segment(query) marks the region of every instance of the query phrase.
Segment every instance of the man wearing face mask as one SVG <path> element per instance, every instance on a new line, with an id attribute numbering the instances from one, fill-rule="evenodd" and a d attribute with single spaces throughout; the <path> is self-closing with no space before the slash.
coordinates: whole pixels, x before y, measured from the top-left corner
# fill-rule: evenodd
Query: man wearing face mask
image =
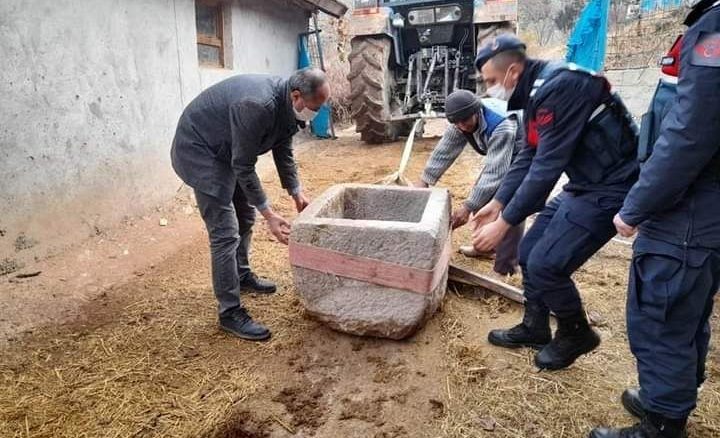
<path id="1" fill-rule="evenodd" d="M 240 291 L 266 294 L 275 293 L 276 287 L 272 282 L 256 277 L 249 265 L 249 252 L 256 208 L 263 215 L 272 234 L 282 243 L 287 244 L 291 224 L 273 210 L 263 190 L 255 168 L 258 156 L 271 151 L 282 185 L 293 198 L 299 213 L 310 203 L 302 191 L 292 150 L 292 137 L 298 130 L 298 124 L 310 121 L 329 97 L 330 87 L 322 70 L 309 68 L 297 71 L 288 79 L 265 75 L 239 75 L 223 81 L 205 90 L 186 107 L 179 121 L 171 152 L 173 167 L 180 178 L 194 189 L 198 207 L 208 230 L 211 252 L 213 289 L 218 302 L 219 323 L 222 329 L 246 340 L 264 340 L 270 338 L 270 330 L 252 319 L 241 304 Z"/>
<path id="2" fill-rule="evenodd" d="M 450 124 L 428 160 L 420 181 L 414 184 L 418 187 L 428 187 L 436 183 L 460 155 L 468 143 L 476 152 L 485 157 L 483 169 L 465 202 L 452 213 L 451 223 L 453 230 L 467 223 L 471 214 L 476 212 L 491 200 L 521 146 L 522 134 L 518 135 L 518 124 L 516 115 L 505 116 L 488 109 L 475 94 L 467 90 L 458 90 L 448 96 L 445 103 L 445 113 Z M 494 271 L 501 275 L 511 275 L 516 272 L 518 247 L 524 228 L 524 223 L 512 228 L 496 251 Z M 461 253 L 470 256 L 478 256 L 473 247 L 461 247 Z"/>
<path id="3" fill-rule="evenodd" d="M 601 339 L 589 326 L 579 293 L 570 276 L 615 235 L 613 217 L 621 207 L 625 196 L 638 177 L 637 149 L 637 129 L 621 100 L 610 91 L 610 85 L 605 78 L 574 66 L 527 59 L 524 46 L 516 37 L 505 35 L 479 51 L 476 64 L 493 95 L 509 99 L 509 109 L 525 110 L 526 143 L 497 192 L 494 199 L 476 214 L 473 244 L 478 251 L 493 249 L 512 226 L 517 225 L 533 213 L 540 212 L 520 244 L 520 258 L 526 302 L 523 322 L 509 329 L 493 330 L 488 337 L 490 343 L 507 348 L 530 347 L 539 349 L 534 362 L 541 369 L 561 369 L 571 365 L 578 357 L 597 348 Z M 563 172 L 570 178 L 561 193 L 545 205 L 546 201 Z M 558 317 L 558 328 L 553 338 L 549 322 L 550 310 Z"/>

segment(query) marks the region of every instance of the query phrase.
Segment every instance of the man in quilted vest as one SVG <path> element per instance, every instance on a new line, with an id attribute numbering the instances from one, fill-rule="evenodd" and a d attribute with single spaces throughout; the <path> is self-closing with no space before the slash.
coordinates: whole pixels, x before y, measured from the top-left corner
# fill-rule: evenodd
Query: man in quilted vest
<path id="1" fill-rule="evenodd" d="M 457 228 L 467 223 L 471 215 L 481 208 L 491 200 L 521 147 L 522 135 L 518 135 L 518 122 L 516 114 L 505 116 L 486 107 L 476 95 L 466 90 L 459 90 L 449 95 L 446 101 L 446 115 L 450 124 L 428 160 L 420 181 L 415 185 L 419 187 L 428 187 L 436 183 L 460 155 L 468 143 L 479 154 L 485 156 L 482 170 L 465 201 L 452 215 L 452 228 Z M 513 275 L 518 267 L 518 246 L 524 232 L 524 222 L 510 230 L 496 250 L 494 270 L 501 275 Z M 471 247 L 460 247 L 463 254 L 476 257 L 482 255 Z"/>

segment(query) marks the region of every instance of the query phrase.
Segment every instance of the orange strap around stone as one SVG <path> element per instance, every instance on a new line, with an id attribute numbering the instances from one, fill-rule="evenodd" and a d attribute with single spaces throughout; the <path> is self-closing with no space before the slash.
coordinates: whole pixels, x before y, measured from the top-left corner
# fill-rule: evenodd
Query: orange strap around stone
<path id="1" fill-rule="evenodd" d="M 420 294 L 428 294 L 436 288 L 441 280 L 449 263 L 451 252 L 451 242 L 449 238 L 437 263 L 433 269 L 428 270 L 401 265 L 376 259 L 352 255 L 328 249 L 290 242 L 289 247 L 289 253 L 291 265 L 343 277 L 349 278 L 382 286 L 414 292 Z"/>

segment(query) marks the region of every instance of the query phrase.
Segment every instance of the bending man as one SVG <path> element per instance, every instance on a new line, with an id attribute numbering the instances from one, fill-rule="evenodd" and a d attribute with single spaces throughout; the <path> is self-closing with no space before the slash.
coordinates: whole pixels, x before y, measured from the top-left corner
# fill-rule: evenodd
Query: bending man
<path id="1" fill-rule="evenodd" d="M 270 330 L 252 319 L 241 304 L 240 292 L 273 293 L 277 289 L 274 284 L 255 275 L 249 266 L 249 253 L 256 208 L 263 215 L 272 234 L 281 242 L 287 244 L 290 224 L 274 212 L 263 190 L 255 168 L 258 156 L 271 151 L 283 186 L 294 199 L 297 211 L 302 211 L 308 203 L 300 185 L 292 150 L 292 137 L 298 130 L 297 124 L 311 120 L 330 94 L 329 86 L 322 70 L 306 69 L 296 72 L 288 79 L 263 75 L 239 75 L 221 82 L 205 90 L 189 104 L 180 118 L 171 152 L 173 167 L 182 180 L 194 189 L 199 209 L 208 231 L 211 251 L 213 288 L 218 302 L 219 322 L 222 329 L 244 339 L 261 340 L 270 338 Z"/>
<path id="2" fill-rule="evenodd" d="M 428 187 L 435 184 L 456 160 L 468 143 L 480 155 L 486 156 L 483 168 L 469 195 L 460 208 L 452 213 L 452 227 L 455 229 L 467 223 L 471 214 L 476 212 L 491 200 L 521 147 L 521 143 L 518 138 L 518 124 L 516 115 L 503 116 L 485 107 L 476 95 L 466 90 L 460 90 L 448 95 L 446 102 L 446 115 L 450 125 L 437 145 L 427 163 L 421 179 L 415 186 Z M 497 248 L 494 269 L 499 275 L 511 275 L 515 273 L 518 263 L 518 246 L 524 232 L 524 222 L 510 230 Z M 461 253 L 470 256 L 479 256 L 471 246 L 469 250 L 462 246 Z"/>

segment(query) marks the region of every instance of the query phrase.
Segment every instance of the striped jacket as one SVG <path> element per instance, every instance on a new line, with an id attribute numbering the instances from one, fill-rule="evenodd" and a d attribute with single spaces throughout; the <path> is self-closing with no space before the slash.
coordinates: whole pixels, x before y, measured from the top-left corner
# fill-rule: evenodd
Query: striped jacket
<path id="1" fill-rule="evenodd" d="M 471 212 L 476 212 L 492 199 L 515 157 L 522 147 L 522 132 L 517 131 L 521 128 L 516 115 L 508 115 L 491 133 L 487 133 L 487 125 L 481 109 L 478 129 L 473 133 L 476 143 L 487 152 L 481 172 L 464 204 Z M 425 167 L 422 177 L 422 181 L 429 185 L 435 185 L 442 176 L 462 152 L 468 141 L 464 134 L 454 125 L 450 125 L 433 151 Z"/>

